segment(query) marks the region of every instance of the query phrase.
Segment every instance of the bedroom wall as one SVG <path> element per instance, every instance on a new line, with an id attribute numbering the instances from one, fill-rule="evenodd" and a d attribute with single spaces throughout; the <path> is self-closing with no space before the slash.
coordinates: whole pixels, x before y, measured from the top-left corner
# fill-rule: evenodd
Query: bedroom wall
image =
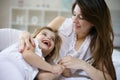
<path id="1" fill-rule="evenodd" d="M 120 7 L 119 3 L 120 5 L 120 0 L 106 0 L 107 3 L 109 8 L 110 8 L 111 15 L 112 19 L 112 23 L 115 36 L 114 34 L 114 44 L 115 48 L 119 49 L 120 51 Z"/>
<path id="2" fill-rule="evenodd" d="M 0 28 L 4 28 L 9 27 L 9 10 L 11 6 L 15 6 L 17 3 L 17 1 L 15 0 L 0 0 Z"/>
<path id="3" fill-rule="evenodd" d="M 46 3 L 47 2 L 47 5 L 48 4 L 55 4 L 59 3 L 60 0 L 50 0 L 53 2 L 49 3 L 47 1 L 49 1 L 47 0 L 31 0 L 33 1 L 27 0 L 0 0 L 0 28 L 5 28 L 9 27 L 9 21 L 10 23 L 9 17 L 10 11 L 10 7 L 17 6 L 29 6 L 27 7 L 33 6 L 33 7 L 37 5 L 37 6 L 41 6 L 41 3 Z M 119 3 L 120 5 L 120 0 L 104 0 L 107 2 L 108 6 L 110 9 L 111 14 L 112 18 L 112 22 L 113 28 L 115 35 L 115 40 L 114 42 L 115 46 L 119 46 L 120 44 L 120 7 Z M 19 4 L 20 1 L 24 1 L 24 4 L 23 5 Z M 58 7 L 58 9 L 60 8 L 59 5 L 55 5 L 57 9 Z M 66 0 L 62 0 L 64 1 Z M 53 7 L 54 9 L 54 6 Z"/>
<path id="4" fill-rule="evenodd" d="M 0 0 L 0 28 L 5 27 L 9 27 L 9 16 L 10 10 L 9 12 L 10 8 L 10 7 L 14 6 L 18 6 L 20 4 L 18 2 L 21 0 Z M 113 25 L 116 26 L 120 26 L 120 17 L 119 19 L 120 15 L 120 7 L 119 3 L 120 5 L 120 0 L 105 0 L 107 3 L 110 9 L 113 21 Z M 48 0 L 35 0 L 31 1 L 27 0 L 23 0 L 24 2 L 24 6 L 35 6 L 36 4 L 41 3 L 46 1 Z M 58 3 L 55 1 L 60 1 L 58 0 L 52 0 L 52 3 Z M 56 7 L 58 6 L 57 4 Z"/>
<path id="5" fill-rule="evenodd" d="M 49 0 L 49 3 L 48 0 L 30 0 L 32 1 L 28 0 L 0 0 L 0 28 L 4 28 L 9 27 L 9 24 L 10 20 L 9 22 L 10 8 L 13 7 L 17 6 L 26 7 L 34 7 L 38 6 L 36 7 L 40 6 L 38 7 L 42 6 L 46 6 L 41 4 L 47 4 L 51 6 L 51 8 L 56 8 L 60 9 L 60 2 L 64 3 L 64 2 L 68 1 L 66 2 L 71 1 L 75 1 L 73 0 Z M 69 4 L 61 4 L 62 6 L 66 5 L 64 6 L 69 6 L 70 2 Z"/>

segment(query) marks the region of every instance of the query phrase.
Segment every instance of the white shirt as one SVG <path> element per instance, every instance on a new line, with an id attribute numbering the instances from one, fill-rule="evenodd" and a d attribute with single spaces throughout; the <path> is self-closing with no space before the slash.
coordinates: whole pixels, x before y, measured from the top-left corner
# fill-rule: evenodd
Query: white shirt
<path id="1" fill-rule="evenodd" d="M 59 34 L 62 39 L 62 44 L 59 56 L 58 61 L 63 57 L 67 55 L 72 55 L 72 56 L 80 59 L 87 60 L 90 56 L 90 51 L 88 47 L 90 42 L 89 40 L 91 40 L 90 37 L 91 36 L 86 37 L 85 41 L 83 43 L 77 52 L 74 48 L 74 44 L 76 40 L 76 37 L 73 30 L 73 26 L 72 28 L 73 24 L 71 23 L 73 23 L 71 18 L 69 18 L 65 20 L 59 29 Z M 86 72 L 81 70 L 77 71 L 76 70 L 72 70 L 74 75 L 70 78 L 64 78 L 63 76 L 62 80 L 89 80 L 89 78 L 86 73 Z M 81 53 L 84 52 L 84 54 Z"/>
<path id="2" fill-rule="evenodd" d="M 18 47 L 18 43 L 16 43 L 14 44 L 1 52 L 0 55 L 1 56 L 5 58 L 4 60 L 8 60 L 12 63 L 15 64 L 18 69 L 18 71 L 20 71 L 23 76 L 24 80 L 33 80 L 37 74 L 38 73 L 38 69 L 30 65 L 25 61 L 24 60 L 21 54 L 20 52 L 19 54 Z M 44 60 L 43 56 L 42 55 L 41 49 L 38 48 L 38 41 L 36 40 L 34 40 L 36 45 L 35 51 L 37 55 L 38 55 Z"/>

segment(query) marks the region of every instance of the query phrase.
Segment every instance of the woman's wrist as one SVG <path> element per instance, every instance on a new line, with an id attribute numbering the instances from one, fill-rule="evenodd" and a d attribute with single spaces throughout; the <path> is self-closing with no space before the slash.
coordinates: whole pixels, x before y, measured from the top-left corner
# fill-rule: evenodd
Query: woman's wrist
<path id="1" fill-rule="evenodd" d="M 85 71 L 88 69 L 89 69 L 89 68 L 91 65 L 84 61 L 83 61 L 81 66 L 80 64 L 81 69 Z"/>
<path id="2" fill-rule="evenodd" d="M 90 64 L 84 61 L 84 65 L 82 65 L 82 70 L 86 72 L 87 73 L 91 73 L 96 70 L 95 69 L 91 64 Z"/>

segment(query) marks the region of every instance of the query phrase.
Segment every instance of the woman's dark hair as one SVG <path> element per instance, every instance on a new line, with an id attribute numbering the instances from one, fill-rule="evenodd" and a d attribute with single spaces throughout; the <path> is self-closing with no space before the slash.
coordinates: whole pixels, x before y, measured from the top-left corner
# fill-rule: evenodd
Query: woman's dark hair
<path id="1" fill-rule="evenodd" d="M 73 3 L 72 12 L 73 13 L 75 6 L 78 5 L 80 7 L 83 18 L 94 25 L 90 32 L 90 34 L 92 37 L 91 43 L 90 45 L 91 55 L 92 55 L 90 59 L 94 59 L 94 61 L 92 65 L 103 72 L 105 79 L 106 79 L 105 73 L 107 72 L 110 76 L 111 76 L 112 80 L 116 80 L 116 74 L 113 64 L 112 60 L 113 46 L 113 41 L 114 37 L 112 28 L 111 23 L 111 18 L 109 9 L 104 0 L 76 0 L 74 4 Z"/>

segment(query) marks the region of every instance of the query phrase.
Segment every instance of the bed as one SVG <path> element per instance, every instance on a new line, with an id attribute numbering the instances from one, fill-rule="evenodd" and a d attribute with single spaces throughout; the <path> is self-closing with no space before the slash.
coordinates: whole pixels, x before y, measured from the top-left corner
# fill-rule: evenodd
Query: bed
<path id="1" fill-rule="evenodd" d="M 0 51 L 1 51 L 5 48 L 17 41 L 19 40 L 19 36 L 21 32 L 22 31 L 14 29 L 6 28 L 2 28 L 4 29 L 0 29 Z M 120 55 L 120 51 L 117 50 L 115 49 L 114 48 L 112 58 L 116 72 L 117 76 L 117 80 L 120 80 L 120 75 L 119 77 L 120 73 L 120 59 L 119 61 Z"/>

